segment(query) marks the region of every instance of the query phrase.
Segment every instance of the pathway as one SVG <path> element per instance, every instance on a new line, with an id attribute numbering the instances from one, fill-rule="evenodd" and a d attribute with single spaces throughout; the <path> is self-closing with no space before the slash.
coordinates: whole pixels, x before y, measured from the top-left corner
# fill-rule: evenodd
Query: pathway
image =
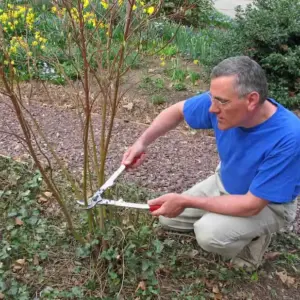
<path id="1" fill-rule="evenodd" d="M 251 0 L 215 0 L 215 5 L 216 9 L 225 14 L 231 17 L 234 17 L 235 15 L 235 7 L 239 5 L 240 5 L 244 8 L 253 1 Z"/>

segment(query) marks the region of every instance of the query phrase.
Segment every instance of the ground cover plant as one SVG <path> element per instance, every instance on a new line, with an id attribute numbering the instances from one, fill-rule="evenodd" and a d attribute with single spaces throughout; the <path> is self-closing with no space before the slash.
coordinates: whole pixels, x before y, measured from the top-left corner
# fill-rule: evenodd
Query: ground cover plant
<path id="1" fill-rule="evenodd" d="M 278 234 L 267 256 L 267 272 L 263 269 L 250 273 L 233 269 L 218 257 L 204 252 L 198 247 L 193 235 L 163 232 L 154 220 L 146 213 L 116 210 L 113 219 L 109 220 L 109 230 L 101 233 L 108 246 L 105 251 L 96 251 L 99 240 L 93 240 L 89 243 L 82 245 L 69 234 L 62 213 L 42 179 L 41 174 L 34 167 L 31 160 L 22 162 L 1 156 L 0 161 L 1 201 L 1 214 L 0 289 L 2 299 L 114 299 L 120 298 L 128 299 L 248 299 L 255 296 L 252 289 L 267 285 L 274 299 L 282 299 L 282 289 L 291 295 L 296 292 L 299 282 L 300 255 L 299 250 L 300 241 L 297 236 L 290 234 Z M 140 189 L 137 186 L 119 183 L 113 191 L 114 196 L 130 197 L 134 201 L 146 200 L 153 196 L 153 192 Z M 81 213 L 77 222 L 87 222 L 85 214 Z M 68 183 L 62 183 L 67 190 Z"/>

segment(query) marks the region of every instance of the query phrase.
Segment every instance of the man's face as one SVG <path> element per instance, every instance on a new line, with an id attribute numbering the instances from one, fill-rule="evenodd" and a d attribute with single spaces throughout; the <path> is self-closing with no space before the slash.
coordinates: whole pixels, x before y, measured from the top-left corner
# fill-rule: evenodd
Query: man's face
<path id="1" fill-rule="evenodd" d="M 209 111 L 212 113 L 216 114 L 218 122 L 218 129 L 224 130 L 235 127 L 243 126 L 247 121 L 251 113 L 252 107 L 251 103 L 248 101 L 247 96 L 242 99 L 238 97 L 238 93 L 234 88 L 235 76 L 225 76 L 212 79 L 210 87 L 211 105 Z"/>

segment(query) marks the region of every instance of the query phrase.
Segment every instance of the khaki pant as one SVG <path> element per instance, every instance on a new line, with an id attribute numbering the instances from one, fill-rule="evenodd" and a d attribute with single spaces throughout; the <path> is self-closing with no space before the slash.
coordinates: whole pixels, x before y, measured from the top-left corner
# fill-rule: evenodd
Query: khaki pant
<path id="1" fill-rule="evenodd" d="M 160 222 L 165 228 L 178 231 L 189 231 L 194 230 L 198 244 L 206 251 L 220 254 L 228 258 L 234 258 L 243 250 L 246 245 L 251 246 L 252 241 L 261 236 L 270 235 L 280 230 L 280 229 L 294 220 L 296 215 L 297 201 L 286 204 L 271 204 L 265 207 L 259 214 L 249 217 L 238 217 L 207 212 L 200 209 L 186 208 L 178 217 L 172 218 L 167 218 L 162 216 L 159 218 Z M 214 175 L 199 183 L 183 193 L 193 196 L 218 196 L 228 194 L 225 190 L 221 181 L 218 166 Z M 262 249 L 263 252 L 267 249 Z"/>

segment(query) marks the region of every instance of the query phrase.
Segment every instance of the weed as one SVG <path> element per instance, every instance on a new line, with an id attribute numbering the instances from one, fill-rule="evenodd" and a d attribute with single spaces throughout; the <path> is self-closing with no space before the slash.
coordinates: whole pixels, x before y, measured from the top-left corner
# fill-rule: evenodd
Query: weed
<path id="1" fill-rule="evenodd" d="M 170 57 L 174 56 L 178 53 L 178 49 L 176 45 L 168 45 L 163 48 L 163 49 L 159 51 L 159 55 L 165 56 L 166 57 Z"/>
<path id="2" fill-rule="evenodd" d="M 189 77 L 193 85 L 195 85 L 197 80 L 201 79 L 200 78 L 200 74 L 192 71 L 189 71 Z"/>
<path id="3" fill-rule="evenodd" d="M 186 90 L 186 87 L 184 83 L 178 82 L 180 83 L 176 83 L 173 85 L 175 90 L 177 91 L 181 91 Z"/>
<path id="4" fill-rule="evenodd" d="M 152 95 L 153 94 L 157 93 L 163 90 L 165 86 L 164 81 L 162 78 L 154 78 L 154 79 L 148 76 L 145 76 L 142 80 L 139 86 L 142 89 L 146 90 L 148 94 Z"/>
<path id="5" fill-rule="evenodd" d="M 185 81 L 186 75 L 187 74 L 186 71 L 178 68 L 175 68 L 172 73 L 172 77 L 171 77 L 173 81 L 181 82 Z"/>
<path id="6" fill-rule="evenodd" d="M 151 103 L 155 105 L 160 105 L 166 103 L 167 101 L 166 97 L 161 95 L 153 95 L 151 98 Z"/>

